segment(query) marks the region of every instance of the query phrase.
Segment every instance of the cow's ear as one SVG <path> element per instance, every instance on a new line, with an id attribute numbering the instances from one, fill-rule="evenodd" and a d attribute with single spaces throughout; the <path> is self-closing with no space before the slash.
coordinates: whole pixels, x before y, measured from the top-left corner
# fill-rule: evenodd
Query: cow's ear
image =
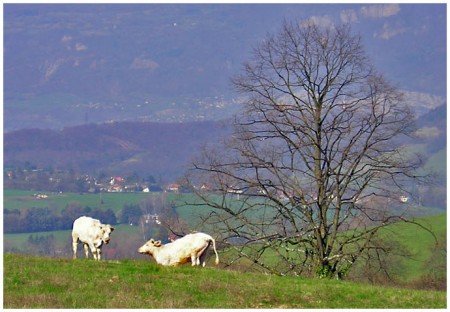
<path id="1" fill-rule="evenodd" d="M 154 244 L 154 240 L 152 238 L 151 240 L 150 238 L 149 243 Z"/>
<path id="2" fill-rule="evenodd" d="M 111 232 L 115 230 L 115 228 L 114 227 L 110 227 Z"/>
<path id="3" fill-rule="evenodd" d="M 161 240 L 154 242 L 154 246 L 157 247 L 161 246 Z"/>

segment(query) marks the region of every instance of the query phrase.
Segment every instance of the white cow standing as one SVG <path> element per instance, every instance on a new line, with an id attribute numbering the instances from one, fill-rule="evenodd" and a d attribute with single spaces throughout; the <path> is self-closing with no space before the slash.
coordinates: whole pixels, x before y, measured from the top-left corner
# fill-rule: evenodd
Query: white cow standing
<path id="1" fill-rule="evenodd" d="M 206 266 L 205 260 L 206 252 L 212 242 L 212 244 L 216 257 L 215 264 L 219 264 L 219 259 L 215 245 L 215 240 L 210 235 L 203 233 L 192 233 L 194 234 L 189 234 L 168 244 L 162 245 L 160 241 L 155 241 L 152 239 L 138 249 L 138 252 L 142 254 L 148 254 L 152 256 L 158 264 L 166 266 L 177 266 L 191 261 L 192 266 L 199 265 Z"/>
<path id="2" fill-rule="evenodd" d="M 115 229 L 111 225 L 107 224 L 102 224 L 99 220 L 84 216 L 82 216 L 74 221 L 73 225 L 72 236 L 73 259 L 76 259 L 77 248 L 79 239 L 83 244 L 86 257 L 87 259 L 89 256 L 89 249 L 91 250 L 94 260 L 101 261 L 101 248 L 103 243 L 108 244 L 110 240 L 109 234 Z"/>

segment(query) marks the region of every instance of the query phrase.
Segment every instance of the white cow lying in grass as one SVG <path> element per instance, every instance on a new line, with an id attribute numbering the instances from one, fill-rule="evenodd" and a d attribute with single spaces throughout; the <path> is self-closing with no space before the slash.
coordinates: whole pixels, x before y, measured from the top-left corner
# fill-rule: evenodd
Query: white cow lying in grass
<path id="1" fill-rule="evenodd" d="M 77 248 L 79 239 L 83 243 L 85 252 L 86 258 L 88 258 L 89 250 L 90 249 L 92 253 L 94 260 L 101 261 L 101 248 L 103 243 L 108 244 L 110 240 L 109 234 L 115 229 L 111 225 L 107 224 L 102 224 L 99 220 L 84 216 L 82 216 L 74 221 L 73 225 L 72 238 L 73 255 L 73 259 L 76 259 Z"/>
<path id="2" fill-rule="evenodd" d="M 204 233 L 195 233 L 193 234 L 189 234 L 168 244 L 162 245 L 160 241 L 149 240 L 148 242 L 138 249 L 138 252 L 142 254 L 149 254 L 155 259 L 157 263 L 166 266 L 177 266 L 191 261 L 192 266 L 199 265 L 205 266 L 206 251 L 212 243 L 216 257 L 215 264 L 219 264 L 219 259 L 215 245 L 215 241 L 211 236 Z"/>

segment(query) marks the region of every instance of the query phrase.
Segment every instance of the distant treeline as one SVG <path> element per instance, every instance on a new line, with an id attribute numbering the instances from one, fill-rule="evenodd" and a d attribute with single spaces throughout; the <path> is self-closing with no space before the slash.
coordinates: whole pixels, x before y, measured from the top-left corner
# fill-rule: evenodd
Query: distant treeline
<path id="1" fill-rule="evenodd" d="M 49 207 L 35 207 L 27 209 L 3 209 L 4 225 L 4 233 L 12 234 L 13 233 L 27 233 L 42 232 L 72 229 L 74 220 L 81 216 L 88 216 L 100 220 L 102 223 L 114 225 L 119 224 L 139 224 L 143 215 L 148 214 L 169 217 L 176 217 L 176 211 L 172 203 L 167 203 L 161 197 L 156 200 L 145 200 L 137 204 L 125 204 L 122 209 L 115 214 L 113 210 L 109 209 L 93 208 L 88 206 L 82 207 L 78 202 L 71 202 L 62 210 L 47 208 Z"/>
<path id="2" fill-rule="evenodd" d="M 111 209 L 103 210 L 97 208 L 92 210 L 90 207 L 80 208 L 76 208 L 72 206 L 65 209 L 59 212 L 56 210 L 45 207 L 36 207 L 25 210 L 14 210 L 4 209 L 3 215 L 4 219 L 4 233 L 27 233 L 63 230 L 71 229 L 74 220 L 83 215 L 89 216 L 100 220 L 104 223 L 113 224 L 117 224 L 117 217 Z"/>

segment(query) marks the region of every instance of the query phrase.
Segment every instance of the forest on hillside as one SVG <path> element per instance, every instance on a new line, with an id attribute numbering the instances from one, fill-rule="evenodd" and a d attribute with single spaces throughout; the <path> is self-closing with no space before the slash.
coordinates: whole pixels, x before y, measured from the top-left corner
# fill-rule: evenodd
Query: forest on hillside
<path id="1" fill-rule="evenodd" d="M 230 131 L 226 121 L 218 122 L 206 122 L 172 123 L 122 122 L 94 124 L 65 128 L 61 130 L 35 129 L 26 129 L 6 133 L 4 137 L 4 168 L 26 167 L 32 165 L 35 169 L 50 168 L 57 170 L 71 170 L 78 173 L 93 174 L 103 172 L 113 175 L 126 175 L 138 171 L 141 177 L 151 175 L 166 182 L 172 182 L 182 174 L 190 160 L 204 144 L 216 142 Z"/>

